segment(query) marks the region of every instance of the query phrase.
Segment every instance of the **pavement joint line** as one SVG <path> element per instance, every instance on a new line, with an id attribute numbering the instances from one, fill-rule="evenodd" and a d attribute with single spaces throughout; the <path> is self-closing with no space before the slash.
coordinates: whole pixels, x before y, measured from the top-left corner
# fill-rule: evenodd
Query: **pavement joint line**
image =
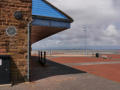
<path id="1" fill-rule="evenodd" d="M 71 66 L 78 65 L 93 65 L 106 64 L 120 64 L 120 61 L 115 61 L 117 62 L 95 62 L 83 63 L 64 63 L 64 65 L 69 65 L 67 66 L 71 65 L 69 66 L 73 65 Z"/>

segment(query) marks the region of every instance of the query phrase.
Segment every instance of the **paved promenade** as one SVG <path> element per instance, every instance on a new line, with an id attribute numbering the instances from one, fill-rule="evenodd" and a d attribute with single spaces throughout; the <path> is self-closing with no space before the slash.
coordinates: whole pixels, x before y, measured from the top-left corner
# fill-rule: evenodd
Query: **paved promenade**
<path id="1" fill-rule="evenodd" d="M 120 90 L 120 65 L 119 61 L 120 62 L 118 58 L 116 60 L 98 59 L 94 57 L 89 58 L 83 57 L 48 57 L 47 65 L 43 67 L 38 62 L 38 57 L 34 56 L 32 58 L 31 66 L 32 64 L 31 73 L 31 82 L 27 83 L 23 83 L 12 86 L 0 86 L 0 90 Z"/>

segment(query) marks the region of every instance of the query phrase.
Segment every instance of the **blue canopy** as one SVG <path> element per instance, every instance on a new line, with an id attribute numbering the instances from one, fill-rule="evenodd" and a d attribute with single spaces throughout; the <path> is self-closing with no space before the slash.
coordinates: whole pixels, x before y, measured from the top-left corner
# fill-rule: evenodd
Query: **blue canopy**
<path id="1" fill-rule="evenodd" d="M 44 26 L 59 27 L 70 28 L 70 23 L 73 21 L 72 18 L 71 18 L 67 15 L 55 7 L 45 0 L 32 0 L 32 12 L 33 20 L 32 24 L 35 25 L 40 26 Z"/>

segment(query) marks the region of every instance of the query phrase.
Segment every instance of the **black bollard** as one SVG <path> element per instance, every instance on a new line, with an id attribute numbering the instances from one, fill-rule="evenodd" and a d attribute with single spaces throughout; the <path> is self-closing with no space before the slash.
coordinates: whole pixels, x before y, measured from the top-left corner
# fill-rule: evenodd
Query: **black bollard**
<path id="1" fill-rule="evenodd" d="M 40 51 L 42 52 L 39 51 L 39 57 L 40 55 L 39 59 L 39 63 L 43 66 L 45 66 L 46 62 L 46 52 L 44 51 L 45 52 Z"/>
<path id="2" fill-rule="evenodd" d="M 99 58 L 100 54 L 99 56 L 99 53 L 96 53 L 96 57 Z"/>
<path id="3" fill-rule="evenodd" d="M 44 50 L 44 60 L 46 60 L 46 52 Z"/>
<path id="4" fill-rule="evenodd" d="M 38 51 L 38 60 L 39 62 L 41 58 L 40 51 Z"/>
<path id="5" fill-rule="evenodd" d="M 41 55 L 40 60 L 42 60 L 43 54 L 42 56 L 42 52 L 41 50 Z"/>

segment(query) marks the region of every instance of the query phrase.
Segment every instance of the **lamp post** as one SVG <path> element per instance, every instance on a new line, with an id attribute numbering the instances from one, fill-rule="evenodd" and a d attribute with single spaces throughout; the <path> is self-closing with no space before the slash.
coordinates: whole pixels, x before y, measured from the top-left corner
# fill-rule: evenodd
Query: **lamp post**
<path id="1" fill-rule="evenodd" d="M 87 26 L 85 25 L 83 25 L 84 36 L 85 36 L 84 41 L 84 45 L 85 47 L 84 46 L 85 54 L 86 56 L 87 54 Z"/>

